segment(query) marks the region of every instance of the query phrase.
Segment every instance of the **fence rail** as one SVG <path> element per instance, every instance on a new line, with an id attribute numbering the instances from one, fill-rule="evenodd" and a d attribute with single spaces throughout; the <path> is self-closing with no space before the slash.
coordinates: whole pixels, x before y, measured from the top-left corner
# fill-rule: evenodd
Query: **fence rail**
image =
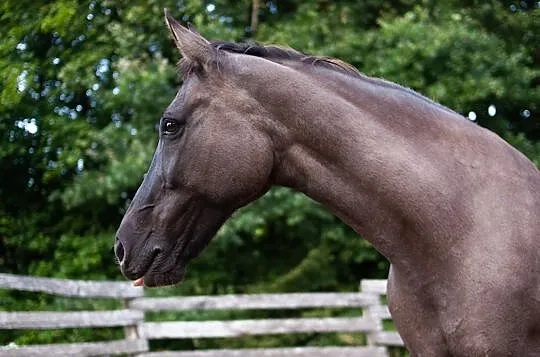
<path id="1" fill-rule="evenodd" d="M 153 352 L 140 354 L 138 357 L 290 357 L 382 357 L 386 357 L 388 354 L 385 347 L 287 347 L 279 348 L 244 348 L 240 350 L 230 350 L 226 349 L 218 350 L 195 351 Z"/>
<path id="2" fill-rule="evenodd" d="M 88 311 L 66 312 L 0 312 L 0 327 L 4 329 L 41 329 L 64 328 L 101 327 L 106 327 L 125 326 L 137 324 L 144 321 L 144 313 L 140 311 L 130 310 L 114 310 L 110 311 Z"/>
<path id="3" fill-rule="evenodd" d="M 188 357 L 253 357 L 295 356 L 302 357 L 353 356 L 387 357 L 389 346 L 404 346 L 396 331 L 384 331 L 383 320 L 390 320 L 390 313 L 380 298 L 386 294 L 386 280 L 363 280 L 360 285 L 361 293 L 297 293 L 174 297 L 160 298 L 144 297 L 144 290 L 125 282 L 97 282 L 20 276 L 0 273 L 0 288 L 48 293 L 62 296 L 111 298 L 124 300 L 123 309 L 106 311 L 38 312 L 0 312 L 0 329 L 38 329 L 124 326 L 125 339 L 113 341 L 22 346 L 0 346 L 0 357 L 61 355 L 66 356 L 84 356 L 128 354 L 144 357 L 163 357 L 167 356 Z M 348 332 L 364 333 L 367 338 L 367 346 L 337 347 L 308 347 L 204 350 L 200 351 L 172 351 L 150 352 L 148 341 L 153 339 L 188 338 L 214 338 L 299 333 L 309 333 Z M 177 321 L 145 322 L 145 312 L 164 311 L 219 310 L 300 309 L 307 308 L 360 308 L 363 312 L 362 316 L 350 317 L 252 319 L 221 321 Z"/>
<path id="4" fill-rule="evenodd" d="M 85 297 L 122 298 L 131 298 L 140 297 L 144 295 L 143 289 L 134 287 L 130 282 L 94 281 L 70 280 L 16 275 L 0 273 L 0 288 L 27 291 L 42 292 L 62 296 Z"/>
<path id="5" fill-rule="evenodd" d="M 295 347 L 291 348 L 263 348 L 233 350 L 223 349 L 217 350 L 195 351 L 153 352 L 140 354 L 138 357 L 290 357 L 381 357 L 387 357 L 387 350 L 383 347 Z"/>
<path id="6" fill-rule="evenodd" d="M 374 332 L 374 327 L 372 321 L 364 318 L 301 318 L 291 319 L 281 318 L 276 319 L 237 320 L 229 321 L 193 321 L 171 322 L 153 322 L 145 323 L 141 326 L 140 333 L 143 337 L 151 339 L 174 338 L 218 338 L 293 333 L 324 332 Z"/>
<path id="7" fill-rule="evenodd" d="M 379 298 L 376 294 L 358 293 L 290 293 L 286 294 L 259 294 L 237 295 L 204 296 L 182 297 L 150 298 L 140 298 L 130 301 L 128 305 L 132 309 L 156 311 L 171 310 L 179 311 L 190 310 L 225 310 L 230 309 L 239 310 L 262 309 L 290 309 L 313 308 L 342 308 L 365 307 L 379 304 Z"/>
<path id="8" fill-rule="evenodd" d="M 124 340 L 108 341 L 89 343 L 71 343 L 24 346 L 19 346 L 15 348 L 9 347 L 0 347 L 0 356 L 13 357 L 35 357 L 58 356 L 98 356 L 124 354 L 136 354 L 140 357 L 140 353 L 148 352 L 149 348 L 148 341 L 144 339 L 132 340 Z"/>

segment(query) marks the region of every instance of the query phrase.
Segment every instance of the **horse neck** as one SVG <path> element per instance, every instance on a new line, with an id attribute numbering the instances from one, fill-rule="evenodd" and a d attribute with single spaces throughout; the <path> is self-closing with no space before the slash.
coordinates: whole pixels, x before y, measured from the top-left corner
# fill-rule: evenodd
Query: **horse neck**
<path id="1" fill-rule="evenodd" d="M 383 254 L 392 261 L 400 260 L 406 253 L 404 243 L 419 246 L 430 242 L 403 242 L 406 237 L 417 236 L 440 223 L 433 216 L 433 211 L 439 208 L 433 206 L 441 199 L 433 196 L 451 194 L 445 186 L 449 184 L 437 162 L 437 156 L 426 156 L 426 143 L 441 135 L 439 126 L 442 119 L 450 120 L 450 126 L 460 126 L 464 120 L 454 118 L 439 118 L 439 122 L 428 132 L 423 119 L 431 121 L 433 116 L 453 116 L 452 112 L 411 97 L 406 90 L 377 88 L 375 83 L 341 74 L 326 73 L 330 70 L 320 69 L 311 81 L 302 76 L 287 79 L 287 87 L 270 91 L 267 101 L 272 99 L 281 104 L 274 111 L 276 126 L 286 127 L 275 151 L 277 164 L 274 177 L 274 184 L 287 186 L 304 193 L 327 207 L 336 215 L 368 240 Z"/>

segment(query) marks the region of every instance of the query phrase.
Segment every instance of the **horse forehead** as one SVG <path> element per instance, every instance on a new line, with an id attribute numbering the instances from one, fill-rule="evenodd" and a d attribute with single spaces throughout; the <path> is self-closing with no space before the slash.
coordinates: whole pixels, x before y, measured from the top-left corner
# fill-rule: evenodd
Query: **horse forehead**
<path id="1" fill-rule="evenodd" d="M 205 108 L 210 107 L 219 111 L 235 112 L 252 111 L 255 107 L 259 109 L 260 103 L 253 96 L 253 91 L 258 92 L 262 90 L 267 90 L 277 84 L 272 81 L 273 74 L 280 65 L 267 60 L 245 55 L 232 54 L 222 63 L 223 67 L 216 68 L 202 76 L 191 74 L 187 77 L 169 106 L 167 112 L 189 111 L 194 110 L 202 103 L 206 103 Z"/>
<path id="2" fill-rule="evenodd" d="M 195 104 L 202 98 L 205 98 L 211 95 L 207 92 L 211 89 L 205 86 L 201 85 L 198 80 L 186 79 L 182 85 L 177 92 L 174 98 L 166 110 L 166 112 L 176 112 L 187 109 L 186 108 Z"/>

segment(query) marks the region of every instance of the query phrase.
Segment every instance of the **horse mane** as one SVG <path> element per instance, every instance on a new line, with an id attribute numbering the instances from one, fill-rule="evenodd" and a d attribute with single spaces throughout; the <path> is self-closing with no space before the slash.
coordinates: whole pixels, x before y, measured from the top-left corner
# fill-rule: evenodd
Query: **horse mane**
<path id="1" fill-rule="evenodd" d="M 297 61 L 312 65 L 319 66 L 334 70 L 357 77 L 365 77 L 355 67 L 350 64 L 335 58 L 324 56 L 315 56 L 306 54 L 291 48 L 287 48 L 274 45 L 266 45 L 242 43 L 237 43 L 222 41 L 212 41 L 210 44 L 217 50 L 232 53 L 248 55 L 262 58 L 270 60 L 288 60 Z M 184 78 L 193 70 L 195 64 L 188 60 L 182 59 L 179 63 L 179 71 Z"/>
<path id="2" fill-rule="evenodd" d="M 308 64 L 320 66 L 335 70 L 355 76 L 361 76 L 361 74 L 355 67 L 350 64 L 335 58 L 323 56 L 312 56 L 290 48 L 281 47 L 274 45 L 267 45 L 240 43 L 234 43 L 222 41 L 215 41 L 210 43 L 218 50 L 222 50 L 228 52 L 249 55 L 264 58 L 270 60 L 291 60 L 303 62 Z"/>
<path id="3" fill-rule="evenodd" d="M 217 51 L 217 58 L 214 59 L 219 63 L 219 51 L 253 56 L 267 59 L 271 61 L 280 60 L 285 60 L 298 61 L 310 65 L 319 66 L 355 77 L 379 86 L 403 91 L 421 100 L 429 103 L 439 108 L 457 115 L 456 112 L 411 89 L 383 79 L 370 77 L 365 75 L 352 65 L 344 61 L 331 57 L 309 55 L 291 48 L 277 46 L 275 45 L 262 45 L 254 43 L 236 43 L 224 41 L 211 41 L 210 45 L 214 47 Z M 183 78 L 186 78 L 198 65 L 184 58 L 179 61 L 179 71 Z"/>

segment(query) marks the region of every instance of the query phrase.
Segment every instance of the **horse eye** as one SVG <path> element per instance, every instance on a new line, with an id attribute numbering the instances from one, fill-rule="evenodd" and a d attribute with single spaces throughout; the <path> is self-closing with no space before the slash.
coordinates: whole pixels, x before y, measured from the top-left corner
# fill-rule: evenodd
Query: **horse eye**
<path id="1" fill-rule="evenodd" d="M 174 134 L 179 131 L 180 125 L 177 121 L 170 119 L 164 119 L 162 123 L 162 130 L 163 134 L 170 135 Z"/>

